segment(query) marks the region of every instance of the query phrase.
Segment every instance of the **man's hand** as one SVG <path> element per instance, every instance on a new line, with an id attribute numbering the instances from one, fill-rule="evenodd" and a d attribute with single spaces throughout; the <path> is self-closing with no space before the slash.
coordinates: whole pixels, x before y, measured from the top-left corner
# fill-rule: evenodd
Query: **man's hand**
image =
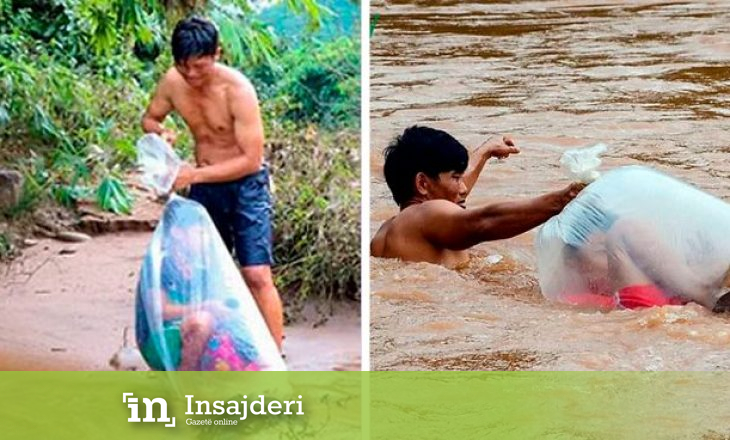
<path id="1" fill-rule="evenodd" d="M 495 157 L 499 159 L 507 158 L 511 154 L 517 154 L 520 152 L 519 148 L 515 146 L 514 142 L 511 137 L 505 136 L 499 136 L 490 139 L 484 143 L 485 153 L 488 157 Z"/>
<path id="2" fill-rule="evenodd" d="M 177 136 L 176 132 L 172 130 L 163 128 L 160 133 L 160 135 L 164 141 L 168 143 L 170 146 L 174 146 L 175 141 L 176 143 Z"/>
<path id="3" fill-rule="evenodd" d="M 504 136 L 498 136 L 490 139 L 482 144 L 470 154 L 470 161 L 469 166 L 464 175 L 464 179 L 467 189 L 467 194 L 470 193 L 489 158 L 494 157 L 501 159 L 508 157 L 511 154 L 516 154 L 521 151 L 515 146 L 513 141 L 510 137 Z"/>
<path id="4" fill-rule="evenodd" d="M 561 201 L 561 209 L 571 201 L 578 196 L 579 193 L 587 186 L 585 183 L 573 182 L 567 187 L 561 191 L 562 200 Z"/>
<path id="5" fill-rule="evenodd" d="M 176 190 L 184 188 L 194 183 L 195 183 L 196 169 L 190 165 L 186 164 L 182 164 L 179 170 L 178 174 L 174 183 L 173 184 L 173 190 Z"/>

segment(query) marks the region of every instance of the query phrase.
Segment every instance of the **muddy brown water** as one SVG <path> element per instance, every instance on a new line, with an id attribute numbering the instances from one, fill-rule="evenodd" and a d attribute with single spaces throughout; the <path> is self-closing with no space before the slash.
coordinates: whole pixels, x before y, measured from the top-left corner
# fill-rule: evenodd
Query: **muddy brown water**
<path id="1" fill-rule="evenodd" d="M 680 178 L 730 202 L 730 2 L 625 2 L 565 1 L 561 2 L 399 1 L 374 2 L 371 13 L 380 15 L 371 43 L 371 233 L 397 211 L 382 178 L 382 148 L 405 127 L 416 123 L 446 129 L 471 148 L 495 133 L 511 133 L 523 152 L 502 162 L 489 162 L 468 203 L 474 206 L 505 198 L 533 196 L 568 184 L 557 162 L 563 150 L 605 142 L 609 147 L 603 170 L 634 163 L 650 166 Z M 454 271 L 429 264 L 408 264 L 391 260 L 371 259 L 371 359 L 373 369 L 680 370 L 730 370 L 730 318 L 713 315 L 697 305 L 604 313 L 582 311 L 544 301 L 535 275 L 534 231 L 510 240 L 478 245 L 468 266 Z M 497 264 L 487 262 L 490 255 L 503 256 Z"/>

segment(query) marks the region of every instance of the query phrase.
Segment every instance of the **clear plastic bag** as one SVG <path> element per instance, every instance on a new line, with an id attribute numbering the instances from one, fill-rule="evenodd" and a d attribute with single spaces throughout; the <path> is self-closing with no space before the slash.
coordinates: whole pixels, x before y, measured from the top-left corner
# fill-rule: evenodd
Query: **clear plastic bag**
<path id="1" fill-rule="evenodd" d="M 180 167 L 181 162 L 170 145 L 157 134 L 147 134 L 138 140 L 137 145 L 137 162 L 142 172 L 142 183 L 146 186 L 155 191 L 158 195 L 165 195 L 170 193 Z"/>
<path id="2" fill-rule="evenodd" d="M 685 183 L 649 168 L 631 165 L 610 171 L 584 189 L 564 210 L 541 227 L 536 238 L 538 276 L 542 293 L 550 299 L 573 304 L 600 307 L 630 307 L 634 304 L 659 305 L 678 304 L 693 301 L 712 308 L 724 291 L 730 264 L 730 235 L 726 232 L 730 223 L 730 205 Z"/>
<path id="3" fill-rule="evenodd" d="M 600 155 L 604 153 L 607 149 L 606 145 L 602 144 L 598 144 L 588 148 L 567 150 L 562 156 L 560 162 L 561 166 L 567 171 L 568 177 L 575 181 L 586 183 L 590 183 L 596 180 L 600 175 L 598 168 L 601 164 Z"/>
<path id="4" fill-rule="evenodd" d="M 206 210 L 199 203 L 173 194 L 165 206 L 161 219 L 154 232 L 143 261 L 137 288 L 136 307 L 136 341 L 142 355 L 152 369 L 165 371 L 186 369 L 202 371 L 219 370 L 247 371 L 260 370 L 286 370 L 285 365 L 258 307 Z M 161 167 L 160 157 L 173 166 L 179 166 L 180 161 L 169 147 L 155 141 L 145 144 L 149 148 L 140 154 L 155 158 L 147 169 L 153 174 L 144 180 L 164 190 L 171 172 L 164 172 Z M 168 148 L 168 153 L 156 149 Z"/>

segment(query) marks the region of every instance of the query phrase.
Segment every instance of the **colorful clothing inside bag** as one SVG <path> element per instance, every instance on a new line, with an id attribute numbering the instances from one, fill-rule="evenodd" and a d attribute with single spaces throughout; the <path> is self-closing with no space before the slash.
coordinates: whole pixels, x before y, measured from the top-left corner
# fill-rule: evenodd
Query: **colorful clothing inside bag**
<path id="1" fill-rule="evenodd" d="M 618 293 L 618 301 L 621 306 L 628 309 L 635 309 L 661 306 L 672 305 L 683 305 L 689 303 L 682 298 L 672 296 L 662 290 L 656 286 L 651 284 L 646 285 L 638 285 L 628 286 L 622 289 Z"/>
<path id="2" fill-rule="evenodd" d="M 152 313 L 149 309 L 142 306 L 143 302 L 138 300 L 136 309 L 137 337 L 139 347 L 141 353 L 151 368 L 159 371 L 176 370 L 180 364 L 182 353 L 182 335 L 180 329 L 183 319 L 179 317 L 163 320 L 161 309 L 160 316 L 153 317 L 154 322 L 162 321 L 161 330 L 155 331 L 151 330 L 147 319 L 143 319 L 145 313 Z M 189 306 L 195 297 L 194 292 L 202 288 L 206 275 L 202 268 L 179 263 L 179 261 L 191 261 L 184 258 L 174 258 L 170 255 L 163 258 L 161 270 L 161 284 L 168 303 L 174 305 L 182 305 Z M 169 365 L 162 360 L 169 359 Z M 139 297 L 142 292 L 138 292 Z"/>
<path id="3" fill-rule="evenodd" d="M 240 355 L 233 338 L 230 333 L 223 331 L 218 331 L 209 341 L 201 359 L 201 366 L 203 370 L 210 371 L 259 371 L 260 369 L 256 363 Z"/>
<path id="4" fill-rule="evenodd" d="M 258 371 L 261 367 L 254 361 L 259 358 L 259 353 L 252 343 L 251 334 L 245 323 L 238 319 L 221 319 L 216 325 L 214 334 L 209 341 L 201 361 L 202 366 L 204 370 L 225 371 Z M 223 302 L 232 314 L 237 312 L 238 304 L 234 298 Z"/>
<path id="5" fill-rule="evenodd" d="M 672 296 L 663 291 L 656 286 L 651 284 L 645 285 L 635 285 L 625 287 L 619 290 L 616 296 L 609 296 L 591 293 L 569 294 L 562 295 L 568 304 L 600 309 L 612 309 L 616 308 L 635 309 L 664 306 L 669 305 L 683 305 L 689 303 L 683 298 Z"/>

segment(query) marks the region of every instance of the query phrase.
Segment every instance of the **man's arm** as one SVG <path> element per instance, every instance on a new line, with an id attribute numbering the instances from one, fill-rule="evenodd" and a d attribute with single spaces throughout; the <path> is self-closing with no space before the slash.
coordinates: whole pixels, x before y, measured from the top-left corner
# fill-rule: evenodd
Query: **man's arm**
<path id="1" fill-rule="evenodd" d="M 454 250 L 463 250 L 482 242 L 510 238 L 525 232 L 543 223 L 561 211 L 586 185 L 574 183 L 562 190 L 550 193 L 532 199 L 497 203 L 478 208 L 465 209 L 446 201 L 435 201 L 431 210 L 422 217 L 421 224 L 421 233 L 426 240 L 438 247 Z"/>
<path id="2" fill-rule="evenodd" d="M 515 146 L 513 141 L 510 137 L 504 136 L 500 136 L 489 140 L 470 153 L 469 165 L 464 174 L 464 181 L 467 188 L 467 195 L 471 192 L 486 164 L 489 158 L 494 157 L 502 159 L 507 157 L 511 154 L 518 154 L 520 150 Z"/>
<path id="3" fill-rule="evenodd" d="M 237 146 L 240 154 L 234 158 L 215 164 L 192 169 L 192 178 L 190 183 L 207 183 L 231 181 L 254 173 L 260 170 L 263 160 L 264 138 L 263 125 L 257 98 L 254 87 L 246 80 L 244 84 L 232 91 L 229 103 L 234 121 L 234 132 Z M 180 186 L 176 182 L 176 187 Z"/>
<path id="4" fill-rule="evenodd" d="M 167 115 L 173 110 L 173 105 L 170 99 L 168 91 L 169 86 L 168 84 L 169 80 L 166 74 L 158 86 L 152 99 L 142 119 L 142 128 L 145 133 L 154 133 L 160 135 L 167 143 L 174 144 L 176 138 L 175 133 L 171 130 L 165 129 L 162 124 Z"/>

